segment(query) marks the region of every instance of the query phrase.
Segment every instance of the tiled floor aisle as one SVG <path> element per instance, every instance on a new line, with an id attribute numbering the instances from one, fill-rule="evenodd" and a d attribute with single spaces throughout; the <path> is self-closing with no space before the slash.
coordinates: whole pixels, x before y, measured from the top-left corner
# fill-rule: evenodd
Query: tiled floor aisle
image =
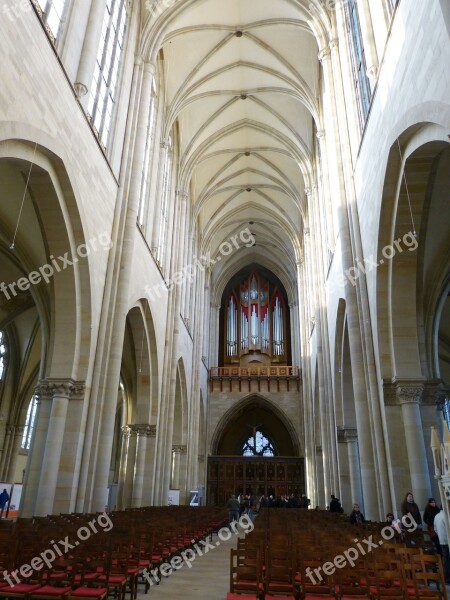
<path id="1" fill-rule="evenodd" d="M 143 587 L 139 586 L 138 600 L 226 600 L 226 595 L 229 590 L 229 581 L 230 549 L 236 547 L 236 534 L 228 541 L 221 541 L 215 534 L 211 543 L 216 547 L 202 556 L 197 556 L 193 562 L 190 570 L 185 563 L 182 569 L 172 573 L 168 578 L 163 578 L 159 586 L 153 585 L 146 596 L 143 592 Z"/>

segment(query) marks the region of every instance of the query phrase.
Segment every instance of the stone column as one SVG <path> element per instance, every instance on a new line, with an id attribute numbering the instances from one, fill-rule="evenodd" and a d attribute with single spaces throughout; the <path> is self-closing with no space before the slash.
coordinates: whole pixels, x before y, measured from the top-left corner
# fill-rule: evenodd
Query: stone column
<path id="1" fill-rule="evenodd" d="M 179 478 L 180 500 L 180 504 L 183 505 L 187 503 L 188 496 L 187 491 L 187 447 L 188 446 L 184 445 L 179 446 L 180 450 L 179 459 Z M 196 485 L 196 481 L 194 485 Z"/>
<path id="2" fill-rule="evenodd" d="M 394 379 L 398 399 L 402 408 L 402 411 L 412 488 L 415 500 L 419 507 L 426 505 L 427 500 L 431 493 L 430 479 L 426 454 L 426 450 L 420 409 L 424 387 L 424 382 L 419 380 L 408 380 Z"/>
<path id="3" fill-rule="evenodd" d="M 69 400 L 72 394 L 80 397 L 84 390 L 84 383 L 75 381 L 71 379 L 47 379 L 40 383 L 41 388 L 47 388 L 48 393 L 52 395 L 51 408 L 41 470 L 34 514 L 38 516 L 44 516 L 48 514 L 52 514 L 58 476 L 60 469 L 61 457 Z"/>
<path id="4" fill-rule="evenodd" d="M 92 82 L 101 37 L 102 27 L 106 9 L 106 0 L 92 0 L 91 7 L 88 20 L 75 83 L 74 87 L 80 101 L 84 108 L 87 107 L 89 96 L 88 92 Z"/>
<path id="5" fill-rule="evenodd" d="M 361 473 L 358 448 L 358 437 L 357 430 L 352 428 L 346 428 L 344 431 L 344 437 L 347 444 L 347 448 L 349 468 L 351 491 L 352 498 L 351 503 L 358 503 L 364 515 L 364 507 L 362 489 Z"/>
<path id="6" fill-rule="evenodd" d="M 359 442 L 361 472 L 365 506 L 368 519 L 380 518 L 380 505 L 378 493 L 378 471 L 375 467 L 374 436 L 378 423 L 374 425 L 370 408 L 369 388 L 366 379 L 364 360 L 365 355 L 362 337 L 361 326 L 362 321 L 356 286 L 346 284 L 345 291 L 351 360 L 352 366 L 357 428 L 360 433 Z M 342 83 L 338 45 L 338 40 L 332 40 L 329 48 L 323 49 L 318 56 L 323 66 L 326 87 L 330 96 L 331 119 L 333 127 L 331 129 L 333 140 L 328 146 L 330 163 L 334 165 L 338 187 L 337 192 L 340 204 L 338 212 L 342 257 L 342 267 L 345 272 L 354 266 L 354 261 L 349 209 L 347 205 L 347 183 L 349 197 L 353 196 L 353 183 L 347 180 L 352 169 L 347 152 L 344 157 L 341 147 L 341 138 L 345 138 L 345 144 L 348 136 L 347 125 L 340 115 L 345 114 L 345 104 Z M 379 468 L 384 476 L 384 465 L 380 464 Z"/>
<path id="7" fill-rule="evenodd" d="M 3 446 L 1 461 L 0 472 L 3 480 L 7 480 L 8 464 L 9 459 L 11 452 L 11 446 L 13 442 L 15 427 L 10 424 L 6 424 L 5 432 L 5 436 Z"/>
<path id="8" fill-rule="evenodd" d="M 36 388 L 37 402 L 37 409 L 35 421 L 35 430 L 31 442 L 28 458 L 25 476 L 25 483 L 21 500 L 20 509 L 21 517 L 29 518 L 35 514 L 35 507 L 44 455 L 46 440 L 52 404 L 52 389 L 43 382 L 38 384 Z"/>
<path id="9" fill-rule="evenodd" d="M 137 436 L 135 431 L 133 431 L 132 426 L 128 426 L 129 430 L 128 439 L 128 448 L 124 483 L 123 502 L 124 509 L 132 507 L 134 476 L 136 460 L 136 454 Z"/>
<path id="10" fill-rule="evenodd" d="M 122 427 L 121 451 L 120 462 L 119 474 L 118 497 L 118 505 L 119 509 L 125 508 L 124 497 L 125 480 L 126 476 L 127 468 L 128 453 L 129 449 L 129 442 L 131 434 L 131 429 L 128 425 Z"/>
<path id="11" fill-rule="evenodd" d="M 117 270 L 115 274 L 117 281 L 116 295 L 113 310 L 113 320 L 111 326 L 111 337 L 109 351 L 109 359 L 102 389 L 103 403 L 100 413 L 99 431 L 95 442 L 97 448 L 91 510 L 98 511 L 103 509 L 108 484 L 115 420 L 115 406 L 119 381 L 125 331 L 125 316 L 129 307 L 128 298 L 130 274 L 136 231 L 136 223 L 141 187 L 150 104 L 151 89 L 155 67 L 150 63 L 144 63 L 142 81 L 136 118 L 136 130 L 131 170 L 129 174 L 129 194 L 128 201 L 124 200 L 123 210 L 125 214 L 119 225 L 123 227 L 122 253 L 116 253 L 120 258 L 120 263 L 115 265 Z M 135 63 L 135 78 L 142 68 L 142 59 L 137 57 Z"/>
<path id="12" fill-rule="evenodd" d="M 173 489 L 180 489 L 180 464 L 181 446 L 172 446 L 172 470 L 170 488 Z"/>
<path id="13" fill-rule="evenodd" d="M 14 436 L 7 474 L 7 481 L 12 483 L 16 483 L 16 471 L 19 453 L 21 448 L 21 444 L 25 428 L 22 426 L 15 426 Z"/>
<path id="14" fill-rule="evenodd" d="M 317 490 L 317 504 L 323 509 L 328 505 L 329 499 L 326 495 L 325 491 L 324 478 L 323 461 L 323 457 L 322 446 L 316 446 L 315 450 L 316 460 L 316 474 L 317 478 L 315 487 Z"/>
<path id="15" fill-rule="evenodd" d="M 162 140 L 160 144 L 160 156 L 158 164 L 159 179 L 155 199 L 155 204 L 153 214 L 153 225 L 151 235 L 151 249 L 155 259 L 158 255 L 159 241 L 159 233 L 161 216 L 162 198 L 164 175 L 164 170 L 166 163 L 166 156 L 170 150 L 168 142 L 166 140 Z"/>
<path id="16" fill-rule="evenodd" d="M 375 41 L 371 14 L 368 0 L 358 0 L 358 10 L 366 60 L 367 74 L 371 81 L 372 90 L 374 89 L 379 69 L 379 63 Z"/>
<path id="17" fill-rule="evenodd" d="M 132 431 L 136 433 L 137 438 L 136 443 L 136 459 L 135 463 L 133 487 L 132 500 L 132 507 L 138 507 L 142 506 L 145 474 L 146 455 L 147 445 L 147 438 L 149 437 L 151 429 L 150 425 L 144 424 L 137 424 L 131 426 Z"/>
<path id="18" fill-rule="evenodd" d="M 149 425 L 148 429 L 146 449 L 146 453 L 143 488 L 143 506 L 148 506 L 153 505 L 154 501 L 153 496 L 154 488 L 155 466 L 156 438 L 156 425 Z"/>

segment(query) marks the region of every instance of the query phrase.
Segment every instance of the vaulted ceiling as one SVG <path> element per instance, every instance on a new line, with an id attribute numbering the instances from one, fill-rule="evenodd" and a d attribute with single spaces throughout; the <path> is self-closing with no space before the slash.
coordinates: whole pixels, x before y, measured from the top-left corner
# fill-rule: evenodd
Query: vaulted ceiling
<path id="1" fill-rule="evenodd" d="M 193 217 L 200 232 L 204 250 L 217 254 L 220 243 L 249 226 L 258 241 L 255 247 L 237 252 L 220 266 L 223 272 L 229 269 L 236 271 L 246 260 L 260 262 L 272 268 L 276 266 L 292 274 L 299 256 L 305 210 L 305 188 L 310 186 L 315 142 L 314 124 L 319 122 L 319 74 L 318 45 L 310 25 L 312 19 L 296 0 L 177 0 L 158 14 L 148 17 L 146 40 L 155 40 L 153 52 L 163 55 L 166 114 L 164 134 L 166 138 L 174 123 L 178 124 L 180 151 L 180 180 L 182 188 L 190 191 Z"/>

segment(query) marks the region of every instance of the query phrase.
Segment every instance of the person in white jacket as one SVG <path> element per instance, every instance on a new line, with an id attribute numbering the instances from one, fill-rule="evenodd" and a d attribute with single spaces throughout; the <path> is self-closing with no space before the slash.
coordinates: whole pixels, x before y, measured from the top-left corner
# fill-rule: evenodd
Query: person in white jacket
<path id="1" fill-rule="evenodd" d="M 448 524 L 445 511 L 442 510 L 438 513 L 437 513 L 434 519 L 434 528 L 438 536 L 439 540 L 442 550 L 442 555 L 444 572 L 446 584 L 450 585 L 450 563 L 449 542 L 448 538 L 447 529 Z"/>

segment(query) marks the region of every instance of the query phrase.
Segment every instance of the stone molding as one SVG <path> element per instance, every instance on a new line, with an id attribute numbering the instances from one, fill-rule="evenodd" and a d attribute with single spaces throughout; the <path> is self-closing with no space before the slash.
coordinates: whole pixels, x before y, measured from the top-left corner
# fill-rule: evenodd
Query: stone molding
<path id="1" fill-rule="evenodd" d="M 337 437 L 339 443 L 348 443 L 357 442 L 358 438 L 357 429 L 355 428 L 337 428 Z"/>
<path id="2" fill-rule="evenodd" d="M 133 433 L 137 435 L 137 436 L 141 436 L 152 437 L 156 435 L 156 427 L 154 424 L 153 426 L 148 424 L 131 424 L 133 425 L 129 425 L 132 434 Z"/>
<path id="3" fill-rule="evenodd" d="M 85 391 L 85 381 L 76 381 L 70 378 L 65 379 L 63 378 L 49 378 L 40 381 L 36 387 L 36 393 L 41 400 L 44 396 L 47 399 L 51 399 L 55 397 L 64 397 L 73 400 L 83 400 Z"/>
<path id="4" fill-rule="evenodd" d="M 172 446 L 172 452 L 178 454 L 183 455 L 187 454 L 187 446 L 185 445 L 176 445 Z"/>
<path id="5" fill-rule="evenodd" d="M 318 54 L 318 58 L 321 63 L 325 60 L 330 58 L 331 54 L 331 51 L 329 47 L 324 47 L 326 48 L 321 49 Z"/>

